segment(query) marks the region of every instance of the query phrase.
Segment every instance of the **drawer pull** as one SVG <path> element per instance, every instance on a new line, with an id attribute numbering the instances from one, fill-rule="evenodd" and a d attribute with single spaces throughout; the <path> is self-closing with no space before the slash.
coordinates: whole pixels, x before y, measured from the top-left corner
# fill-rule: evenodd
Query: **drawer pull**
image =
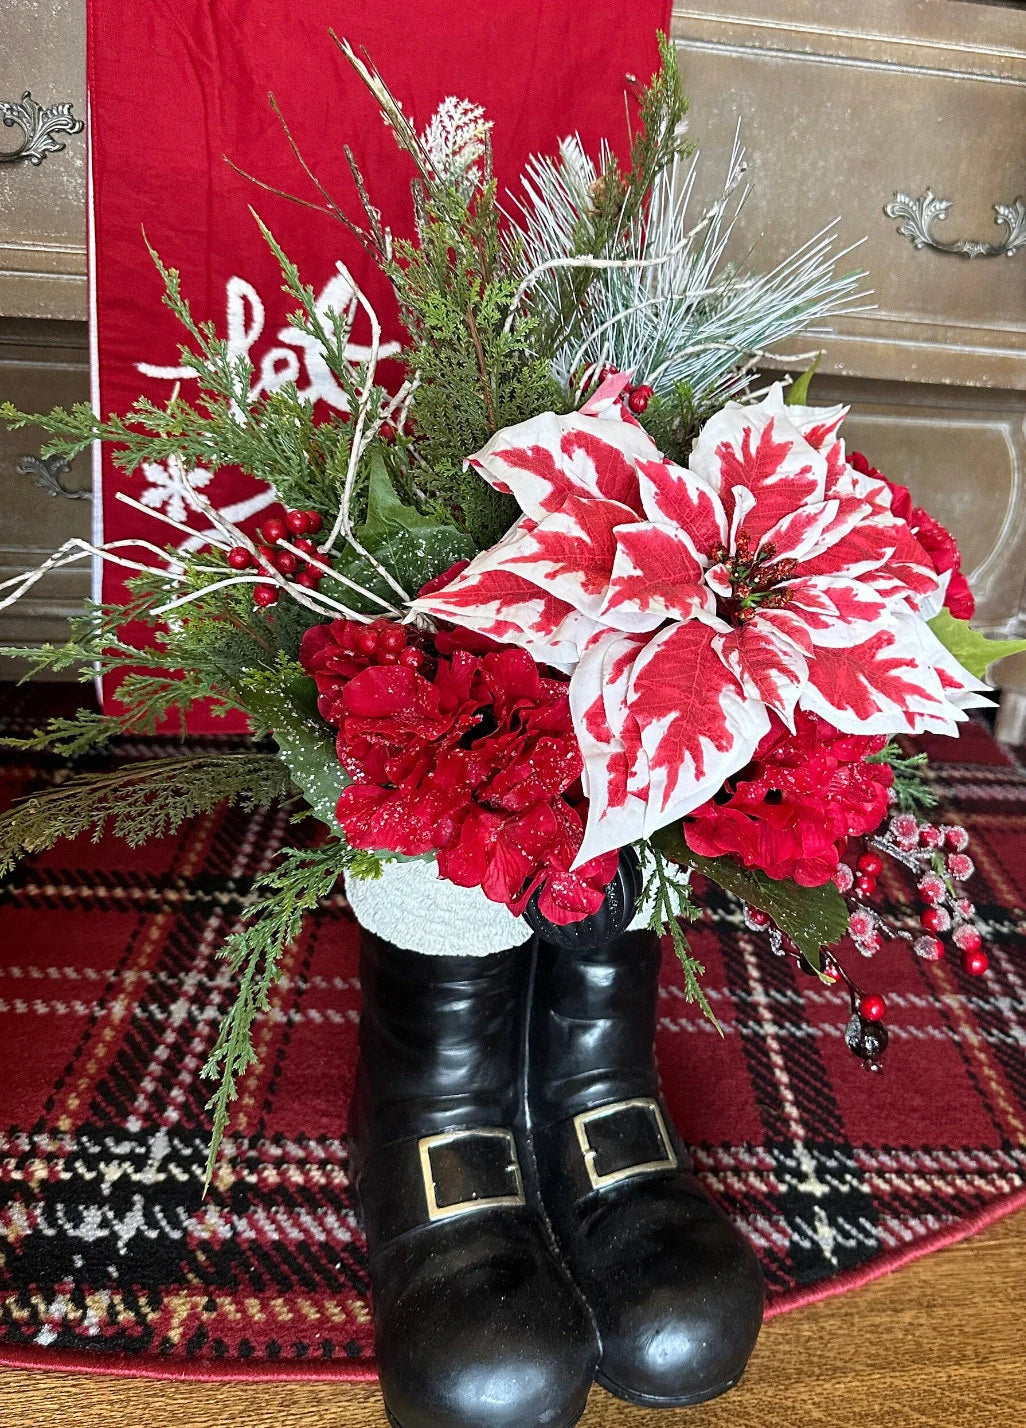
<path id="1" fill-rule="evenodd" d="M 39 457 L 28 455 L 22 458 L 16 468 L 18 473 L 29 477 L 48 494 L 69 499 L 92 499 L 92 492 L 89 488 L 71 489 L 65 486 L 62 479 L 70 469 L 70 462 L 63 455 L 55 454 L 48 457 Z"/>
<path id="2" fill-rule="evenodd" d="M 953 200 L 935 197 L 929 188 L 924 194 L 914 197 L 897 191 L 892 201 L 883 206 L 888 217 L 902 219 L 897 231 L 909 239 L 915 249 L 930 248 L 939 252 L 968 258 L 1012 256 L 1026 246 L 1026 204 L 1020 195 L 1012 204 L 994 204 L 995 223 L 1007 228 L 1008 232 L 1002 241 L 995 243 L 974 239 L 962 239 L 945 243 L 930 232 L 933 223 L 947 219 Z"/>
<path id="3" fill-rule="evenodd" d="M 56 138 L 57 134 L 78 134 L 84 127 L 83 122 L 72 115 L 72 102 L 63 102 L 44 107 L 33 99 L 29 91 L 25 91 L 20 102 L 0 100 L 0 117 L 6 127 L 18 127 L 22 129 L 24 137 L 19 147 L 13 150 L 0 150 L 0 163 L 28 162 L 38 167 L 48 154 L 61 152 L 67 146 Z"/>

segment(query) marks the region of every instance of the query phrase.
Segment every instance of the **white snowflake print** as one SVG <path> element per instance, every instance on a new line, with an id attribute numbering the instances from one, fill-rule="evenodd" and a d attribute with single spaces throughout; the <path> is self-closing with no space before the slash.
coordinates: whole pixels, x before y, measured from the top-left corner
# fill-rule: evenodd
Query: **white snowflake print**
<path id="1" fill-rule="evenodd" d="M 163 511 L 173 520 L 185 522 L 189 513 L 194 507 L 189 496 L 189 486 L 199 489 L 207 487 L 214 474 L 201 468 L 195 468 L 186 472 L 180 460 L 170 456 L 164 463 L 147 462 L 142 464 L 142 471 L 147 484 L 140 498 L 142 504 L 154 510 Z"/>

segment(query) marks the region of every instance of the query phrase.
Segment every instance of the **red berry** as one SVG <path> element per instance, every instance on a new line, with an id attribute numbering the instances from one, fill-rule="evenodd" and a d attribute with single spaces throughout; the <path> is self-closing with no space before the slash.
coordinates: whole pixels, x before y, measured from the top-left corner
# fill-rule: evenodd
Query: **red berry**
<path id="1" fill-rule="evenodd" d="M 744 910 L 745 919 L 749 926 L 759 929 L 769 926 L 771 919 L 769 915 L 762 910 L 751 906 L 746 906 Z"/>
<path id="2" fill-rule="evenodd" d="M 260 559 L 263 563 L 268 565 L 273 564 L 276 551 L 272 546 L 266 544 L 262 544 L 257 546 L 257 552 Z"/>
<path id="3" fill-rule="evenodd" d="M 871 877 L 878 877 L 883 867 L 883 860 L 877 852 L 868 851 L 861 854 L 856 861 L 856 866 L 859 872 L 866 874 Z"/>
<path id="4" fill-rule="evenodd" d="M 290 510 L 285 513 L 284 518 L 288 531 L 295 535 L 303 535 L 306 530 L 306 522 L 305 513 L 298 510 Z"/>
<path id="5" fill-rule="evenodd" d="M 302 512 L 306 522 L 305 529 L 305 534 L 317 534 L 322 528 L 323 523 L 321 515 L 317 511 L 307 510 Z"/>
<path id="6" fill-rule="evenodd" d="M 253 562 L 252 554 L 248 548 L 241 546 L 235 546 L 228 551 L 227 561 L 231 568 L 238 570 L 243 570 L 249 567 Z"/>
<path id="7" fill-rule="evenodd" d="M 631 390 L 627 398 L 627 404 L 632 412 L 639 415 L 645 411 L 653 394 L 653 387 L 643 384 L 635 387 Z"/>
<path id="8" fill-rule="evenodd" d="M 253 595 L 254 604 L 259 607 L 268 607 L 277 602 L 279 593 L 276 586 L 269 584 L 258 584 L 254 586 Z"/>
<path id="9" fill-rule="evenodd" d="M 950 918 L 944 909 L 934 906 L 930 906 L 922 914 L 920 920 L 924 929 L 931 933 L 945 932 L 950 925 Z"/>
<path id="10" fill-rule="evenodd" d="M 295 549 L 308 556 L 317 556 L 317 549 L 313 541 L 305 537 L 294 540 L 292 543 Z"/>
<path id="11" fill-rule="evenodd" d="M 374 655 L 378 649 L 378 633 L 373 628 L 365 627 L 356 634 L 354 642 L 356 650 L 367 655 Z"/>
<path id="12" fill-rule="evenodd" d="M 886 1011 L 886 1005 L 883 997 L 878 994 L 869 994 L 862 997 L 858 1004 L 858 1009 L 863 1018 L 869 1021 L 880 1021 L 884 1018 Z"/>
<path id="13" fill-rule="evenodd" d="M 855 878 L 854 885 L 856 893 L 863 897 L 870 897 L 874 892 L 876 888 L 876 878 L 865 873 L 860 873 Z"/>
<path id="14" fill-rule="evenodd" d="M 386 624 L 380 633 L 380 645 L 384 650 L 397 653 L 405 647 L 406 641 L 405 630 L 398 624 Z"/>
<path id="15" fill-rule="evenodd" d="M 982 936 L 976 927 L 966 924 L 957 928 L 952 938 L 961 951 L 970 953 L 979 950 L 982 945 Z"/>
<path id="16" fill-rule="evenodd" d="M 261 528 L 261 534 L 264 541 L 272 545 L 285 538 L 288 533 L 288 528 L 284 520 L 278 517 L 273 517 L 265 522 Z"/>
<path id="17" fill-rule="evenodd" d="M 398 663 L 402 666 L 413 669 L 419 668 L 423 660 L 423 656 L 420 650 L 411 646 L 407 646 L 398 654 Z"/>
<path id="18" fill-rule="evenodd" d="M 394 650 L 379 648 L 377 658 L 378 663 L 384 665 L 393 665 L 398 664 L 399 658 L 399 652 Z"/>
<path id="19" fill-rule="evenodd" d="M 320 573 L 307 569 L 301 572 L 295 577 L 296 583 L 308 589 L 316 590 L 319 586 L 322 577 Z"/>
<path id="20" fill-rule="evenodd" d="M 940 829 L 931 824 L 922 824 L 919 829 L 919 843 L 921 847 L 933 849 L 938 848 L 942 841 L 942 835 Z"/>
<path id="21" fill-rule="evenodd" d="M 981 976 L 989 970 L 989 960 L 987 954 L 981 949 L 969 952 L 964 952 L 961 959 L 962 968 L 969 976 Z"/>
<path id="22" fill-rule="evenodd" d="M 918 957 L 928 961 L 934 961 L 939 960 L 944 956 L 945 950 L 943 942 L 939 938 L 932 936 L 924 936 L 914 940 L 913 949 Z"/>
<path id="23" fill-rule="evenodd" d="M 279 572 L 286 575 L 294 574 L 299 567 L 299 558 L 289 550 L 280 550 L 273 556 L 273 563 Z"/>
<path id="24" fill-rule="evenodd" d="M 379 432 L 381 439 L 388 444 L 394 443 L 396 436 L 394 427 L 389 422 L 385 422 L 381 424 Z"/>

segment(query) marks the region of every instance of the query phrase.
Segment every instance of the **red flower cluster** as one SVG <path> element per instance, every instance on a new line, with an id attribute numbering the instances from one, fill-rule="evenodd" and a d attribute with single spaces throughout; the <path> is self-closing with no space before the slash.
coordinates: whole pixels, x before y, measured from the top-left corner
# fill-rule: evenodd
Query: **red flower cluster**
<path id="1" fill-rule="evenodd" d="M 969 620 L 975 612 L 975 600 L 966 578 L 962 572 L 960 551 L 952 534 L 924 509 L 914 506 L 910 492 L 904 487 L 892 481 L 870 465 L 865 456 L 853 451 L 850 460 L 852 467 L 860 473 L 885 482 L 892 492 L 891 509 L 894 515 L 908 524 L 919 543 L 927 553 L 938 573 L 951 572 L 944 603 L 954 619 Z"/>
<path id="2" fill-rule="evenodd" d="M 887 741 L 883 736 L 844 735 L 816 716 L 796 709 L 794 735 L 777 718 L 756 749 L 752 762 L 726 782 L 722 791 L 683 821 L 687 845 L 701 856 L 715 857 L 730 854 L 746 867 L 757 867 L 775 879 L 792 879 L 803 887 L 826 883 L 835 873 L 845 838 L 873 831 L 885 817 L 893 774 L 888 765 L 866 762 L 867 756 L 880 750 Z"/>
<path id="3" fill-rule="evenodd" d="M 463 632 L 437 637 L 435 650 L 407 642 L 407 628 L 381 620 L 369 626 L 348 620 L 310 628 L 303 640 L 299 660 L 318 685 L 318 710 L 337 730 L 338 761 L 352 777 L 337 803 L 337 818 L 352 846 L 413 856 L 436 853 L 440 876 L 461 886 L 480 886 L 487 896 L 519 915 L 536 889 L 541 912 L 555 923 L 569 923 L 597 911 L 618 863 L 614 852 L 569 871 L 583 839 L 580 751 L 571 722 L 566 681 L 544 677 L 526 651 L 493 646 L 486 652 L 459 647 Z"/>

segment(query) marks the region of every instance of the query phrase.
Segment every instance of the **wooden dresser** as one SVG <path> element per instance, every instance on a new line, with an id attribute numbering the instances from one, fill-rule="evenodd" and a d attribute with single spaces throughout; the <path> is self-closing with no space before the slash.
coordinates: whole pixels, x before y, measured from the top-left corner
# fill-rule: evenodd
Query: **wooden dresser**
<path id="1" fill-rule="evenodd" d="M 990 631 L 1026 632 L 1026 209 L 1015 205 L 1026 190 L 1026 6 L 973 0 L 703 0 L 674 6 L 673 28 L 692 105 L 692 129 L 702 154 L 697 203 L 717 190 L 739 117 L 748 154 L 750 193 L 736 232 L 735 252 L 768 267 L 836 215 L 845 241 L 867 240 L 850 261 L 866 271 L 876 309 L 839 322 L 813 389 L 813 401 L 851 400 L 848 442 L 910 488 L 959 536 L 978 600 L 978 622 Z M 0 163 L 0 389 L 20 404 L 63 402 L 88 395 L 84 256 L 84 134 L 56 136 L 67 147 L 38 163 Z M 7 0 L 0 64 L 0 101 L 17 101 L 27 88 L 44 105 L 68 100 L 84 116 L 83 0 Z M 34 450 L 31 432 L 0 435 L 0 563 L 7 574 L 69 534 L 88 529 L 88 502 L 53 499 L 16 468 Z M 0 638 L 51 639 L 89 581 L 79 569 L 0 625 Z M 985 245 L 1017 245 L 1011 256 L 984 256 Z M 82 462 L 66 484 L 84 486 L 89 478 Z M 0 138 L 9 150 L 22 136 L 16 126 Z M 974 256 L 950 250 L 964 239 Z"/>
<path id="2" fill-rule="evenodd" d="M 85 118 L 85 9 L 83 0 L 6 0 L 0 25 L 0 113 L 11 121 L 0 126 L 0 156 L 23 150 L 23 158 L 0 163 L 0 395 L 29 410 L 89 399 L 85 224 L 86 150 L 84 129 L 69 133 L 56 106 L 70 104 L 73 127 Z M 0 579 L 33 565 L 71 535 L 89 535 L 89 499 L 66 500 L 52 494 L 18 466 L 37 452 L 43 434 L 29 430 L 13 433 L 0 426 Z M 81 565 L 56 574 L 39 592 L 0 617 L 0 642 L 33 643 L 62 637 L 68 616 L 90 591 L 90 571 Z M 60 479 L 70 490 L 89 488 L 89 459 L 81 457 Z M 50 145 L 64 145 L 62 150 L 46 152 Z"/>

